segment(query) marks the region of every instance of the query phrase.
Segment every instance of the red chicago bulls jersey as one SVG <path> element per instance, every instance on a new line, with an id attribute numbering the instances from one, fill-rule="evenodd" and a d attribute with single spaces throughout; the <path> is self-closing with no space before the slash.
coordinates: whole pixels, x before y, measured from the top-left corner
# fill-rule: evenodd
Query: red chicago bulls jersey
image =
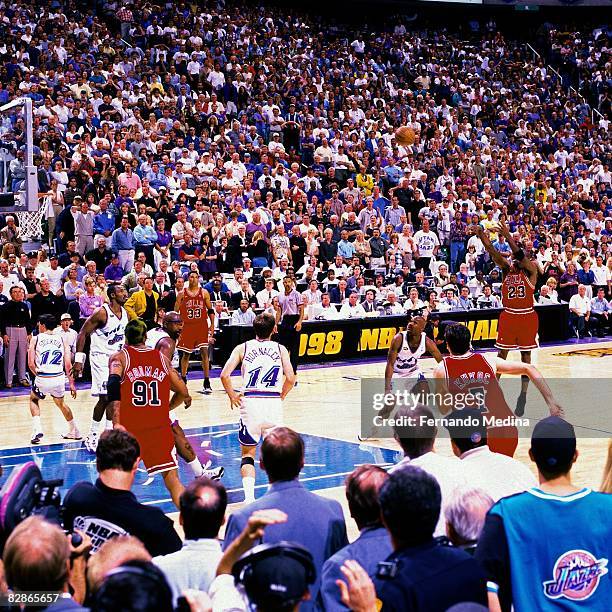
<path id="1" fill-rule="evenodd" d="M 502 284 L 502 303 L 504 308 L 511 312 L 525 312 L 533 310 L 534 302 L 534 294 L 535 288 L 526 274 L 523 270 L 517 271 L 511 269 L 506 275 Z"/>
<path id="2" fill-rule="evenodd" d="M 183 299 L 180 306 L 179 311 L 182 320 L 185 326 L 196 325 L 203 325 L 207 327 L 208 323 L 208 312 L 205 297 L 202 288 L 199 288 L 194 297 L 185 289 L 183 293 Z"/>
<path id="3" fill-rule="evenodd" d="M 151 430 L 170 428 L 168 413 L 171 388 L 169 372 L 160 352 L 147 347 L 137 348 L 130 346 L 125 346 L 122 350 L 126 358 L 126 366 L 121 385 L 120 424 L 140 440 L 139 435 Z"/>
<path id="4" fill-rule="evenodd" d="M 446 383 L 450 392 L 454 394 L 471 392 L 474 396 L 480 391 L 485 394 L 485 406 L 483 413 L 502 419 L 514 415 L 508 406 L 498 382 L 493 368 L 483 355 L 476 353 L 470 353 L 457 357 L 444 357 L 444 367 L 446 371 Z"/>

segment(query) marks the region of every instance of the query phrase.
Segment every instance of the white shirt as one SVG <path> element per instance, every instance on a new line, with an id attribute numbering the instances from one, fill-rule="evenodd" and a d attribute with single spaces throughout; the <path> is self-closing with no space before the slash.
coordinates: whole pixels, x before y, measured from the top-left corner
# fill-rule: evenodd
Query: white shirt
<path id="1" fill-rule="evenodd" d="M 496 502 L 503 497 L 522 492 L 537 485 L 537 480 L 529 468 L 517 460 L 502 454 L 493 452 L 486 445 L 465 452 L 461 456 L 461 462 L 465 470 L 466 475 L 471 485 L 482 489 Z"/>
<path id="2" fill-rule="evenodd" d="M 422 230 L 418 230 L 414 236 L 414 241 L 417 247 L 418 251 L 420 257 L 432 257 L 435 247 L 441 245 L 437 235 L 432 231 L 425 232 Z"/>
<path id="3" fill-rule="evenodd" d="M 173 605 L 176 605 L 178 597 L 187 589 L 194 589 L 207 592 L 215 577 L 216 569 L 222 555 L 220 542 L 215 539 L 202 539 L 198 540 L 185 540 L 181 550 L 165 555 L 158 556 L 153 558 L 153 563 L 161 569 L 165 575 L 172 590 L 173 596 Z"/>
<path id="4" fill-rule="evenodd" d="M 257 301 L 260 308 L 265 308 L 272 303 L 272 299 L 279 294 L 279 291 L 273 288 L 270 291 L 263 289 L 256 294 Z"/>
<path id="5" fill-rule="evenodd" d="M 355 306 L 351 306 L 348 300 L 342 305 L 339 314 L 339 318 L 359 318 L 367 316 L 362 306 L 358 302 Z"/>
<path id="6" fill-rule="evenodd" d="M 419 467 L 432 476 L 437 480 L 441 490 L 442 504 L 443 509 L 447 501 L 456 487 L 462 487 L 471 484 L 468 480 L 462 461 L 455 457 L 447 457 L 431 451 L 419 457 L 411 460 L 409 457 L 405 457 L 395 466 L 389 470 L 390 473 L 406 465 L 411 465 Z M 444 512 L 442 511 L 434 532 L 434 537 L 446 535 L 446 526 L 444 516 Z"/>
<path id="7" fill-rule="evenodd" d="M 578 294 L 574 294 L 571 298 L 569 302 L 569 310 L 576 310 L 580 316 L 585 316 L 590 310 L 590 299 L 586 295 L 582 297 Z"/>
<path id="8" fill-rule="evenodd" d="M 318 304 L 313 306 L 312 313 L 313 315 L 311 320 L 315 319 L 320 320 L 336 320 L 340 318 L 340 314 L 334 305 L 330 305 L 329 307 L 324 307 L 320 304 Z"/>

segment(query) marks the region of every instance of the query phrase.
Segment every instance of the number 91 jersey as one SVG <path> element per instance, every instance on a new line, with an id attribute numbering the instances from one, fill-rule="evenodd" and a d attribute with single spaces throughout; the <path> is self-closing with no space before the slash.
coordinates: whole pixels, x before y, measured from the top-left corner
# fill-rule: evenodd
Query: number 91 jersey
<path id="1" fill-rule="evenodd" d="M 244 355 L 242 361 L 243 393 L 245 397 L 279 397 L 283 387 L 282 362 L 280 348 L 277 342 L 270 341 L 250 340 L 245 343 Z"/>
<path id="2" fill-rule="evenodd" d="M 160 352 L 156 349 L 125 346 L 122 350 L 126 359 L 126 365 L 121 384 L 120 422 L 127 430 L 138 438 L 140 433 L 152 430 L 169 428 L 169 420 L 168 416 L 170 392 L 170 374 Z"/>

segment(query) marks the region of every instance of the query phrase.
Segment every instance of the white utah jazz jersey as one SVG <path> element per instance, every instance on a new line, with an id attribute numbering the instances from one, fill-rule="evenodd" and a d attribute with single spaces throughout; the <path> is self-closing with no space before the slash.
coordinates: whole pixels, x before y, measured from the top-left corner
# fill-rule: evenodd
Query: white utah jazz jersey
<path id="1" fill-rule="evenodd" d="M 102 327 L 95 330 L 91 336 L 91 354 L 101 354 L 111 356 L 123 347 L 125 336 L 125 329 L 128 322 L 128 316 L 126 311 L 122 308 L 121 319 L 116 316 L 108 305 L 105 304 L 101 307 L 106 310 L 107 318 L 106 324 Z"/>
<path id="2" fill-rule="evenodd" d="M 426 333 L 422 332 L 419 345 L 414 352 L 410 349 L 407 330 L 402 332 L 403 337 L 402 346 L 397 356 L 393 369 L 393 377 L 400 378 L 413 378 L 417 377 L 422 373 L 418 364 L 418 360 L 426 351 Z"/>
<path id="3" fill-rule="evenodd" d="M 243 381 L 243 391 L 245 397 L 253 396 L 260 397 L 279 397 L 282 390 L 283 384 L 283 368 L 280 347 L 277 342 L 269 341 L 250 340 L 245 343 L 244 355 L 241 368 Z"/>
<path id="4" fill-rule="evenodd" d="M 164 338 L 169 337 L 169 334 L 161 328 L 157 327 L 148 331 L 147 334 L 146 345 L 151 348 L 156 348 L 159 341 Z M 176 347 L 176 342 L 175 344 L 175 350 L 172 357 L 171 362 L 172 367 L 178 370 L 179 364 L 179 353 Z"/>
<path id="5" fill-rule="evenodd" d="M 58 377 L 64 375 L 64 360 L 65 350 L 63 337 L 55 334 L 41 333 L 36 338 L 36 362 L 37 376 L 48 378 Z"/>

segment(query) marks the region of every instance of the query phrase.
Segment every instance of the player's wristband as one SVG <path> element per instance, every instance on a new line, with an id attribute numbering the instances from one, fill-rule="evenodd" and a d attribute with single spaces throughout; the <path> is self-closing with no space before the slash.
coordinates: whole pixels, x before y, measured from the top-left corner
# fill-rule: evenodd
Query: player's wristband
<path id="1" fill-rule="evenodd" d="M 83 352 L 76 352 L 75 356 L 74 361 L 79 364 L 84 364 L 86 359 L 86 354 Z"/>

